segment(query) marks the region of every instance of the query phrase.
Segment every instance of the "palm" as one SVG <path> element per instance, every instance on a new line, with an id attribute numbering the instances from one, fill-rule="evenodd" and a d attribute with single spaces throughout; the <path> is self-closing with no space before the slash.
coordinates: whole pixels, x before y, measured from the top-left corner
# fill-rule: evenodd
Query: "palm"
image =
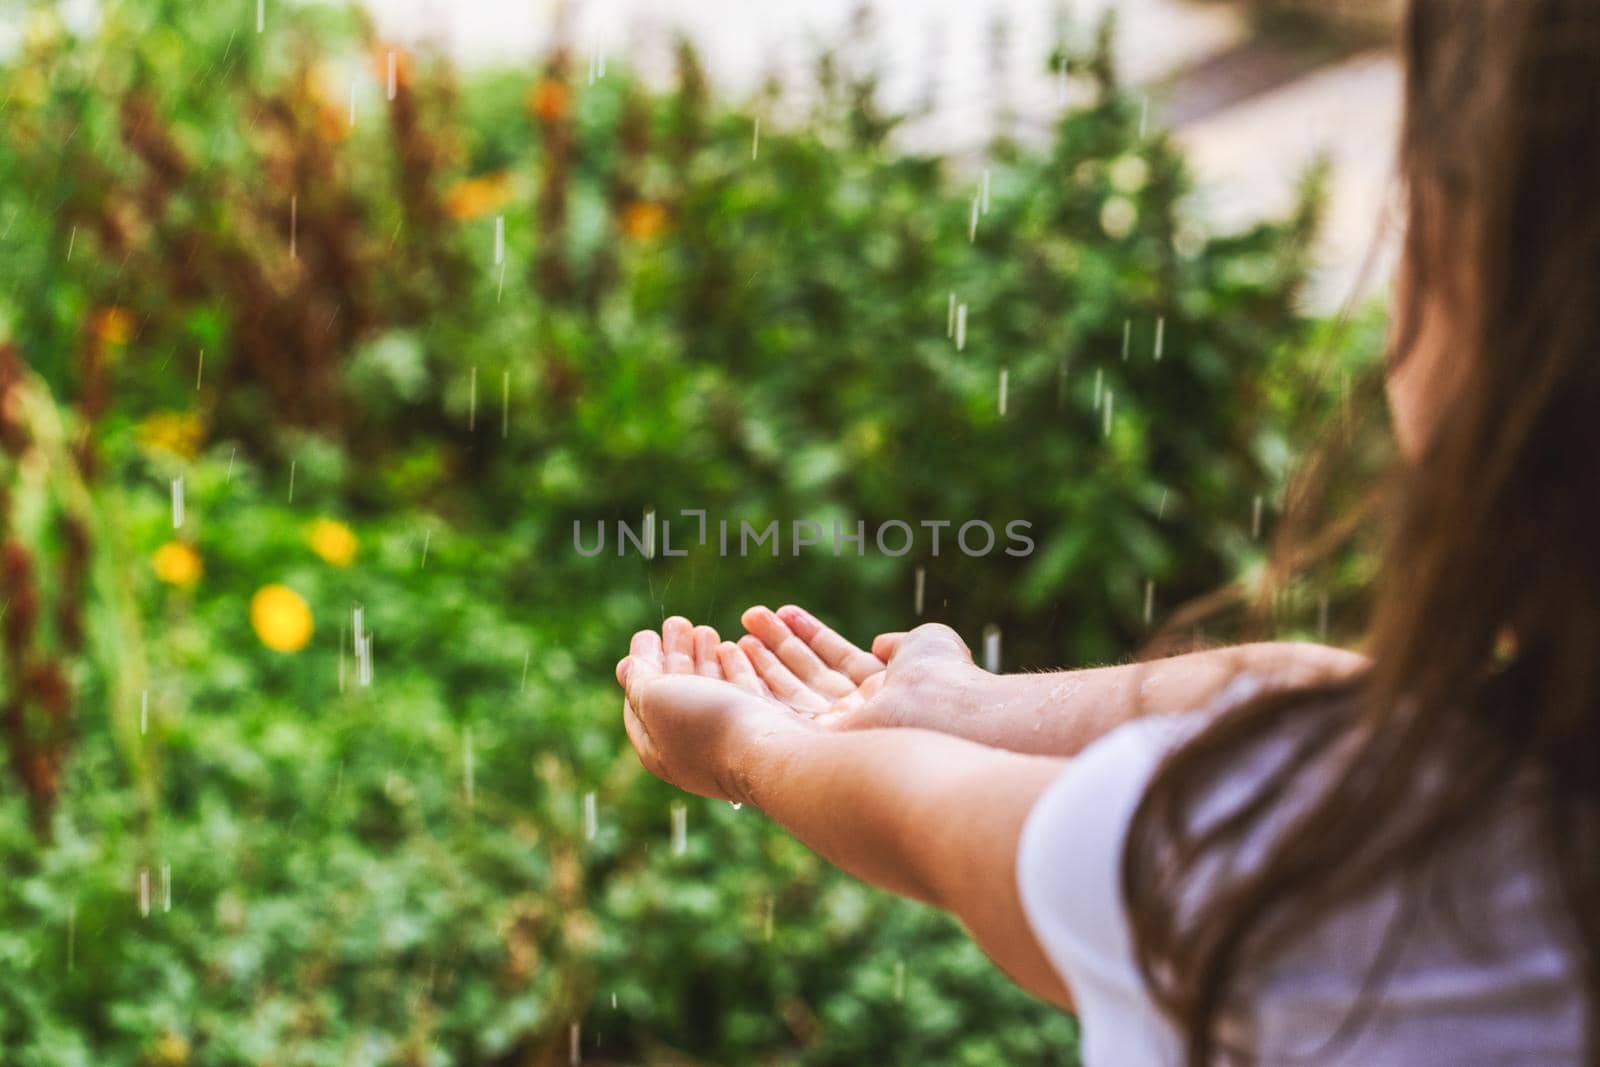
<path id="1" fill-rule="evenodd" d="M 799 714 L 822 719 L 863 709 L 881 692 L 888 677 L 884 660 L 859 648 L 798 607 L 786 606 L 774 612 L 762 606 L 746 610 L 741 620 L 750 633 L 738 643 L 765 689 Z"/>

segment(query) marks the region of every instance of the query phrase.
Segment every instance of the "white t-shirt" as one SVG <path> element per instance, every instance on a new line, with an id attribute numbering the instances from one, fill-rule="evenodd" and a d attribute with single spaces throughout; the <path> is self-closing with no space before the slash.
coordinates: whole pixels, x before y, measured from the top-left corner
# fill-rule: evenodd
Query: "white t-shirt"
<path id="1" fill-rule="evenodd" d="M 1584 999 L 1570 934 L 1551 927 L 1552 879 L 1535 877 L 1527 821 L 1507 816 L 1475 838 L 1454 871 L 1477 901 L 1465 932 L 1458 916 L 1415 907 L 1392 969 L 1359 1028 L 1330 1043 L 1346 1021 L 1404 898 L 1397 887 L 1383 887 L 1320 922 L 1273 961 L 1266 973 L 1244 976 L 1242 1001 L 1224 1019 L 1230 1037 L 1242 1036 L 1261 1064 L 1434 1065 L 1497 1067 L 1577 1064 L 1582 1061 Z M 1108 733 L 1075 758 L 1039 799 L 1020 837 L 1017 873 L 1021 904 L 1043 949 L 1070 990 L 1079 1009 L 1084 1067 L 1183 1067 L 1178 1029 L 1155 1006 L 1137 968 L 1120 884 L 1125 837 L 1135 807 L 1164 755 L 1204 725 L 1209 715 L 1197 713 L 1136 719 Z"/>

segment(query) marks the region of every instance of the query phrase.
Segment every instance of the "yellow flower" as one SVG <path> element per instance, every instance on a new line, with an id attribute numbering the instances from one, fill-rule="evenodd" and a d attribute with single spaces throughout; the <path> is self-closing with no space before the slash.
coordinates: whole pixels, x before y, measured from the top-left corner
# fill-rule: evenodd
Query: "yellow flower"
<path id="1" fill-rule="evenodd" d="M 188 587 L 197 583 L 203 573 L 203 562 L 198 552 L 188 544 L 176 541 L 170 541 L 160 546 L 151 556 L 151 565 L 158 579 L 168 584 L 181 587 Z"/>
<path id="2" fill-rule="evenodd" d="M 127 342 L 132 333 L 133 325 L 133 316 L 127 309 L 113 306 L 99 309 L 92 318 L 94 332 L 99 339 L 111 345 L 121 345 Z"/>
<path id="3" fill-rule="evenodd" d="M 158 412 L 144 419 L 137 427 L 137 438 L 148 449 L 167 452 L 186 458 L 192 458 L 197 454 L 203 433 L 203 428 L 198 415 L 182 412 Z"/>
<path id="4" fill-rule="evenodd" d="M 554 78 L 546 77 L 537 82 L 529 91 L 526 102 L 527 110 L 538 118 L 548 121 L 555 121 L 566 117 L 570 108 L 570 91 L 565 83 Z"/>
<path id="5" fill-rule="evenodd" d="M 333 519 L 317 519 L 311 524 L 308 534 L 308 539 L 311 549 L 326 562 L 338 567 L 347 567 L 353 562 L 359 546 L 355 533 L 345 524 Z"/>
<path id="6" fill-rule="evenodd" d="M 460 220 L 469 220 L 481 217 L 500 207 L 510 199 L 512 191 L 512 177 L 509 171 L 502 171 L 488 175 L 457 181 L 446 191 L 445 202 L 446 209 L 453 218 Z"/>
<path id="7" fill-rule="evenodd" d="M 637 201 L 627 204 L 623 209 L 620 222 L 621 230 L 628 238 L 639 241 L 646 241 L 658 236 L 667 225 L 667 211 L 660 203 L 652 201 Z"/>
<path id="8" fill-rule="evenodd" d="M 250 618 L 252 626 L 263 643 L 273 650 L 281 652 L 294 652 L 306 647 L 314 628 L 311 612 L 304 598 L 294 591 L 282 585 L 273 584 L 262 587 L 254 594 L 250 606 Z"/>

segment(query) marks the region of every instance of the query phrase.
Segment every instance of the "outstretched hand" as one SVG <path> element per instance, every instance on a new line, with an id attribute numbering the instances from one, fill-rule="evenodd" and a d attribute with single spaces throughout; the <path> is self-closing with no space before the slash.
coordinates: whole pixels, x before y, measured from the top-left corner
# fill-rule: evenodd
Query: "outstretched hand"
<path id="1" fill-rule="evenodd" d="M 741 803 L 750 797 L 750 770 L 757 747 L 775 735 L 813 729 L 790 705 L 773 697 L 737 644 L 720 641 L 715 630 L 675 615 L 665 621 L 660 635 L 649 629 L 633 634 L 629 654 L 617 664 L 616 677 L 625 690 L 624 723 L 629 738 L 646 769 L 677 787 L 704 796 Z"/>
<path id="2" fill-rule="evenodd" d="M 876 637 L 868 653 L 792 604 L 774 612 L 762 606 L 749 609 L 741 618 L 749 633 L 736 643 L 722 640 L 711 626 L 695 626 L 679 615 L 666 619 L 660 633 L 647 629 L 634 634 L 628 655 L 617 664 L 617 680 L 625 688 L 624 727 L 643 764 L 651 773 L 690 792 L 740 803 L 750 797 L 750 768 L 759 746 L 783 733 L 914 726 L 959 735 L 969 734 L 974 710 L 982 705 L 974 689 L 988 675 L 974 665 L 969 650 L 953 630 L 937 623 Z"/>
<path id="3" fill-rule="evenodd" d="M 953 721 L 974 705 L 970 690 L 987 674 L 975 666 L 968 648 L 954 630 L 940 624 L 926 624 L 910 631 L 880 634 L 867 653 L 799 607 L 788 604 L 775 612 L 760 606 L 746 610 L 741 620 L 749 633 L 737 645 L 769 693 L 823 729 L 857 729 L 910 726 L 960 733 Z"/>

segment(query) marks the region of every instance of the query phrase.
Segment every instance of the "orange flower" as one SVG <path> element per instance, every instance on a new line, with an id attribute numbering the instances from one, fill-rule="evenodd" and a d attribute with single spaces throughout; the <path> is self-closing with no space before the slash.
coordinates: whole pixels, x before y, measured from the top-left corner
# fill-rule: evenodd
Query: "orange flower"
<path id="1" fill-rule="evenodd" d="M 341 108 L 333 104 L 324 103 L 317 110 L 316 129 L 324 141 L 336 144 L 342 142 L 349 133 L 350 125 L 347 115 Z"/>
<path id="2" fill-rule="evenodd" d="M 667 212 L 664 206 L 654 201 L 635 201 L 624 206 L 620 220 L 621 231 L 629 238 L 638 241 L 648 241 L 659 235 L 666 227 L 668 220 Z"/>
<path id="3" fill-rule="evenodd" d="M 100 309 L 94 314 L 92 321 L 94 334 L 102 341 L 114 345 L 124 345 L 131 336 L 133 327 L 133 316 L 128 310 L 120 307 L 113 306 Z"/>
<path id="4" fill-rule="evenodd" d="M 507 202 L 511 196 L 512 177 L 510 171 L 501 171 L 496 173 L 458 181 L 448 189 L 445 199 L 446 209 L 453 218 L 460 220 L 470 220 L 484 216 Z"/>
<path id="5" fill-rule="evenodd" d="M 530 113 L 543 120 L 553 122 L 564 118 L 570 113 L 571 91 L 565 83 L 555 78 L 544 77 L 530 89 L 526 99 L 526 107 Z"/>
<path id="6" fill-rule="evenodd" d="M 402 48 L 379 44 L 374 47 L 371 54 L 371 60 L 381 89 L 386 87 L 389 74 L 390 55 L 394 56 L 395 81 L 397 88 L 409 88 L 412 83 L 412 69 L 410 55 Z"/>

